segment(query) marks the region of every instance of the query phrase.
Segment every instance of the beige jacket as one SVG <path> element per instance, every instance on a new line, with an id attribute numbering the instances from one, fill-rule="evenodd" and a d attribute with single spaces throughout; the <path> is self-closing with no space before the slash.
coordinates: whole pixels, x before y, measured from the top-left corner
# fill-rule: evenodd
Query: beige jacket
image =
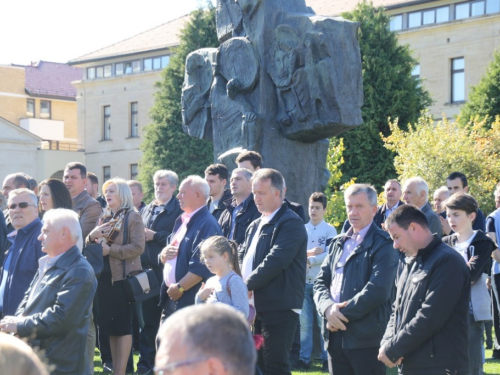
<path id="1" fill-rule="evenodd" d="M 132 272 L 142 270 L 140 255 L 144 252 L 145 244 L 145 236 L 144 225 L 140 215 L 135 211 L 130 211 L 128 214 L 128 240 L 127 244 L 123 245 L 123 228 L 115 239 L 110 248 L 109 256 L 112 278 L 112 282 L 122 280 L 124 279 L 123 260 L 125 260 L 125 276 Z M 87 244 L 90 243 L 90 238 L 87 237 Z"/>

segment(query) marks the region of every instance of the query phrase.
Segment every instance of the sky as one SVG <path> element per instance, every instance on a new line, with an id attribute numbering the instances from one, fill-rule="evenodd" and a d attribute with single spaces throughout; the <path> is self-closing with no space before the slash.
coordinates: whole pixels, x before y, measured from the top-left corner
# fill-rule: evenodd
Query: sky
<path id="1" fill-rule="evenodd" d="M 73 1 L 67 0 L 27 0 L 23 1 L 6 1 L 2 6 L 2 12 L 0 16 L 0 65 L 18 64 L 26 65 L 39 60 L 64 63 L 81 56 L 116 43 L 182 16 L 206 4 L 207 0 L 142 0 L 138 1 L 98 0 Z"/>

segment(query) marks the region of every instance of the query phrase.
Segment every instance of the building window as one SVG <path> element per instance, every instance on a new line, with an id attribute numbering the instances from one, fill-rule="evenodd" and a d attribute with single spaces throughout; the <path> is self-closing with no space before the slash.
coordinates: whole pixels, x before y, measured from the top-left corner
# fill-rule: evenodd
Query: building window
<path id="1" fill-rule="evenodd" d="M 418 64 L 414 66 L 411 73 L 412 78 L 417 79 L 421 78 L 420 77 L 420 64 Z"/>
<path id="2" fill-rule="evenodd" d="M 450 7 L 448 6 L 444 6 L 446 7 L 441 7 L 436 9 L 436 23 L 448 22 L 450 17 Z"/>
<path id="3" fill-rule="evenodd" d="M 111 77 L 112 75 L 112 65 L 106 65 L 103 67 L 104 71 L 104 77 Z"/>
<path id="4" fill-rule="evenodd" d="M 110 106 L 104 106 L 103 109 L 103 140 L 111 140 L 110 136 L 111 116 L 111 111 Z"/>
<path id="5" fill-rule="evenodd" d="M 115 74 L 116 76 L 120 76 L 124 74 L 124 63 L 116 63 L 115 66 Z"/>
<path id="6" fill-rule="evenodd" d="M 111 175 L 110 166 L 104 166 L 103 169 L 103 183 L 110 179 L 111 177 Z"/>
<path id="7" fill-rule="evenodd" d="M 456 58 L 452 59 L 451 80 L 451 103 L 457 102 L 461 102 L 465 100 L 465 91 L 464 58 L 460 57 L 461 58 Z"/>
<path id="8" fill-rule="evenodd" d="M 130 179 L 132 180 L 136 180 L 138 175 L 138 164 L 131 164 L 130 167 Z"/>
<path id="9" fill-rule="evenodd" d="M 422 13 L 420 10 L 419 12 L 415 12 L 411 13 L 408 14 L 408 27 L 411 28 L 418 27 L 422 25 Z"/>
<path id="10" fill-rule="evenodd" d="M 27 99 L 27 107 L 26 112 L 27 110 L 27 116 L 30 117 L 35 117 L 35 100 L 33 99 Z"/>
<path id="11" fill-rule="evenodd" d="M 162 56 L 161 59 L 161 67 L 162 69 L 168 66 L 170 58 L 170 56 L 166 55 L 168 56 Z"/>
<path id="12" fill-rule="evenodd" d="M 392 17 L 391 16 L 389 27 L 391 31 L 395 31 L 402 30 L 403 26 L 403 16 L 401 15 L 397 15 Z"/>
<path id="13" fill-rule="evenodd" d="M 100 67 L 96 67 L 96 78 L 103 78 L 104 74 L 104 67 L 102 66 L 98 66 Z"/>
<path id="14" fill-rule="evenodd" d="M 489 14 L 496 13 L 500 12 L 500 0 L 487 0 L 486 3 L 486 13 Z"/>
<path id="15" fill-rule="evenodd" d="M 88 80 L 92 80 L 96 78 L 96 72 L 95 67 L 89 67 L 91 68 L 87 68 L 87 78 Z"/>
<path id="16" fill-rule="evenodd" d="M 130 105 L 130 137 L 139 137 L 138 124 L 138 103 L 133 101 Z"/>
<path id="17" fill-rule="evenodd" d="M 143 70 L 146 71 L 151 71 L 153 68 L 153 59 L 151 58 L 146 58 L 148 59 L 144 59 L 143 64 Z"/>
<path id="18" fill-rule="evenodd" d="M 51 102 L 46 100 L 41 100 L 40 103 L 40 117 L 43 118 L 51 118 Z"/>

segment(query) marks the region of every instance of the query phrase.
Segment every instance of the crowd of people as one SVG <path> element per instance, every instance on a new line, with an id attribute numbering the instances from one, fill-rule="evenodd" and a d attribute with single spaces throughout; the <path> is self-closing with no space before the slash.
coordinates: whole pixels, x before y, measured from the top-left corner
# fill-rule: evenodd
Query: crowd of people
<path id="1" fill-rule="evenodd" d="M 38 185 L 34 179 L 20 172 L 6 176 L 1 190 L 6 199 L 6 209 L 0 212 L 0 347 L 7 347 L 34 373 L 67 374 L 93 374 L 94 347 L 98 346 L 104 371 L 120 375 L 128 373 L 184 374 L 291 374 L 292 369 L 307 370 L 316 359 L 324 371 L 336 375 L 386 374 L 386 367 L 398 367 L 401 374 L 433 374 L 482 375 L 484 359 L 484 332 L 493 329 L 500 338 L 500 253 L 495 242 L 500 234 L 500 183 L 494 192 L 497 210 L 486 217 L 469 191 L 466 176 L 459 172 L 449 174 L 446 185 L 436 190 L 432 206 L 426 181 L 417 176 L 401 183 L 393 178 L 384 185 L 385 204 L 377 205 L 377 191 L 369 184 L 354 184 L 344 191 L 347 217 L 340 234 L 324 220 L 328 199 L 322 192 L 310 192 L 307 221 L 302 205 L 287 200 L 285 180 L 278 170 L 263 167 L 262 157 L 254 151 L 243 151 L 236 159 L 237 167 L 230 173 L 222 163 L 207 166 L 204 178 L 190 175 L 181 182 L 175 172 L 161 169 L 152 175 L 155 198 L 147 205 L 139 181 L 113 178 L 103 182 L 100 195 L 98 178 L 79 162 L 66 165 L 62 181 L 49 178 Z M 127 279 L 145 269 L 150 269 L 161 286 L 160 292 L 133 304 L 128 296 Z M 20 343 L 6 332 L 23 339 L 42 356 L 45 366 Z M 0 354 L 0 371 L 11 367 L 13 359 Z M 139 350 L 138 368 L 133 368 L 132 347 Z M 500 358 L 500 342 L 494 344 L 493 357 Z M 97 252 L 98 263 L 91 261 Z"/>

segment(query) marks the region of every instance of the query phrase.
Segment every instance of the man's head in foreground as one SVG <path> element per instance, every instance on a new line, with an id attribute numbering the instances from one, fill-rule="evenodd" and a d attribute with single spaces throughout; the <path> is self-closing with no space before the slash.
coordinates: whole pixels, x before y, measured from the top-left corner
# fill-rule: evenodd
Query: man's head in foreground
<path id="1" fill-rule="evenodd" d="M 190 306 L 179 310 L 169 317 L 162 326 L 158 335 L 160 342 L 155 361 L 155 372 L 160 375 L 251 375 L 255 374 L 256 353 L 254 342 L 248 324 L 241 314 L 229 306 L 222 304 L 209 304 Z"/>

